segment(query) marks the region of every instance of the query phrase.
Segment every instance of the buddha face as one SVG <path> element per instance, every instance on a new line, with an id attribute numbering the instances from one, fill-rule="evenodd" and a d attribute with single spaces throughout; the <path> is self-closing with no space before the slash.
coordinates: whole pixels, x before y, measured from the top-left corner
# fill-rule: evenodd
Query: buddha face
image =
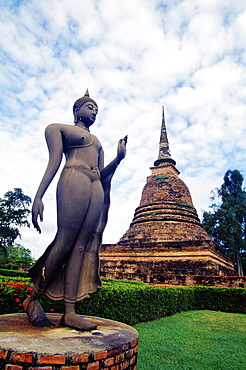
<path id="1" fill-rule="evenodd" d="M 88 126 L 90 126 L 95 122 L 97 113 L 98 113 L 98 107 L 94 104 L 92 102 L 88 101 L 81 106 L 79 110 L 76 110 L 75 114 L 76 116 L 76 122 L 82 122 Z"/>

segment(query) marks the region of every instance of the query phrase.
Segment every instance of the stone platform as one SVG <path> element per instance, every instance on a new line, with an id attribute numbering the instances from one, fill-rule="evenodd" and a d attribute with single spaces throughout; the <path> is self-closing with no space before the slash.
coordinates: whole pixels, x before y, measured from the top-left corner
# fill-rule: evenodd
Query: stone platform
<path id="1" fill-rule="evenodd" d="M 125 369 L 134 370 L 136 369 L 138 346 L 138 332 L 128 325 L 114 321 L 96 317 L 81 316 L 92 323 L 97 325 L 97 329 L 90 332 L 83 331 L 79 331 L 66 327 L 59 326 L 60 314 L 47 314 L 48 318 L 55 324 L 50 328 L 42 328 L 31 326 L 25 314 L 9 314 L 0 316 L 0 370 L 11 370 L 97 370 L 101 369 L 108 370 L 121 370 Z"/>

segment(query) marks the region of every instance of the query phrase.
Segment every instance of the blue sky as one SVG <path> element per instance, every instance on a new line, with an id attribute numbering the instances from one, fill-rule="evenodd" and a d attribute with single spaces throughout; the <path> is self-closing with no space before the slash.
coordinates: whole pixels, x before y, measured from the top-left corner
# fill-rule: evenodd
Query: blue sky
<path id="1" fill-rule="evenodd" d="M 0 53 L 1 57 L 0 90 L 0 126 L 1 154 L 0 159 L 1 173 L 0 196 L 16 187 L 21 187 L 24 192 L 33 198 L 47 164 L 48 154 L 44 138 L 44 128 L 52 122 L 73 123 L 72 104 L 88 88 L 91 96 L 99 104 L 99 115 L 91 131 L 99 138 L 104 148 L 107 162 L 114 158 L 118 140 L 128 134 L 129 139 L 127 156 L 119 167 L 113 183 L 110 216 L 104 236 L 104 243 L 117 242 L 129 226 L 135 209 L 139 204 L 141 193 L 153 162 L 157 159 L 162 109 L 164 105 L 171 154 L 177 163 L 181 179 L 188 185 L 197 211 L 201 216 L 201 209 L 208 209 L 211 190 L 221 185 L 225 172 L 229 169 L 239 169 L 246 178 L 245 160 L 246 156 L 246 67 L 246 3 L 240 0 L 185 0 L 181 1 L 131 0 L 35 0 L 10 1 L 0 2 Z M 23 230 L 21 243 L 32 250 L 34 257 L 38 257 L 52 240 L 56 229 L 55 197 L 56 177 L 44 197 L 45 211 L 41 236 L 32 229 Z"/>

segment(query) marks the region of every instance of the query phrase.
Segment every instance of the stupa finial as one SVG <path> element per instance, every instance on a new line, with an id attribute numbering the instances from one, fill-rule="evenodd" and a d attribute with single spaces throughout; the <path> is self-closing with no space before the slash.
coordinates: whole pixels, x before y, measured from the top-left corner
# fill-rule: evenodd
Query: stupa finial
<path id="1" fill-rule="evenodd" d="M 169 142 L 168 142 L 166 126 L 165 121 L 164 106 L 162 106 L 162 119 L 161 130 L 159 146 L 159 152 L 158 159 L 154 162 L 154 166 L 157 166 L 165 162 L 171 163 L 175 165 L 176 163 L 171 157 L 170 151 L 169 148 Z"/>

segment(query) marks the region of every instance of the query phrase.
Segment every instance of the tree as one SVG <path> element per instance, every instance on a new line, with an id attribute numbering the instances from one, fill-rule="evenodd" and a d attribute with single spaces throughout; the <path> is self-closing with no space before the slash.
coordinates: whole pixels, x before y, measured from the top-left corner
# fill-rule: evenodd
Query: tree
<path id="1" fill-rule="evenodd" d="M 8 265 L 9 263 L 11 269 L 20 267 L 21 266 L 30 266 L 33 262 L 31 255 L 31 251 L 28 249 L 18 244 L 15 244 L 15 245 L 7 247 L 7 251 L 8 257 L 7 256 L 8 261 Z"/>
<path id="2" fill-rule="evenodd" d="M 31 203 L 31 198 L 28 196 L 23 194 L 22 190 L 19 188 L 15 188 L 14 191 L 8 191 L 0 200 L 0 260 L 1 266 L 4 262 L 7 262 L 7 247 L 13 246 L 15 241 L 17 237 L 21 237 L 20 233 L 19 228 L 25 226 L 30 227 L 27 218 L 30 212 L 29 207 Z"/>
<path id="3" fill-rule="evenodd" d="M 243 276 L 243 264 L 246 260 L 246 191 L 242 188 L 243 180 L 242 174 L 237 170 L 228 170 L 224 177 L 224 181 L 220 188 L 216 188 L 212 193 L 212 198 L 213 204 L 209 207 L 213 210 L 209 212 L 204 211 L 203 216 L 202 223 L 205 229 L 214 239 L 216 243 L 228 250 L 231 255 L 238 270 L 239 276 Z M 215 203 L 216 197 L 220 202 L 219 204 Z"/>

